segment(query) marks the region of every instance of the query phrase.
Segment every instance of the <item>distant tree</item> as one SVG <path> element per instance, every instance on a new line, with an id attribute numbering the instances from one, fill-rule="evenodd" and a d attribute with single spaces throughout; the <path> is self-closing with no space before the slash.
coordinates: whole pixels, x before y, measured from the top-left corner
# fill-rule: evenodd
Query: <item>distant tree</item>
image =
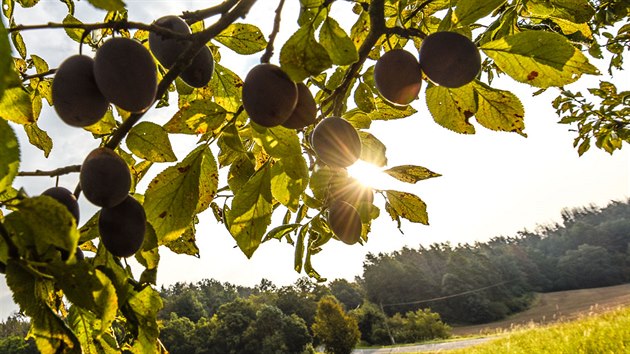
<path id="1" fill-rule="evenodd" d="M 170 318 L 164 321 L 164 324 L 160 331 L 160 339 L 170 354 L 186 354 L 195 353 L 195 344 L 193 340 L 194 338 L 196 327 L 195 323 L 186 317 L 178 317 L 176 313 L 171 313 Z"/>
<path id="2" fill-rule="evenodd" d="M 338 301 L 332 296 L 325 296 L 318 302 L 315 322 L 312 328 L 314 335 L 324 347 L 326 353 L 337 354 L 349 354 L 361 338 L 356 319 L 351 316 L 346 314 Z"/>
<path id="3" fill-rule="evenodd" d="M 568 250 L 564 256 L 559 259 L 558 264 L 558 268 L 561 276 L 558 280 L 558 287 L 567 289 L 600 287 L 617 283 L 622 279 L 621 268 L 613 264 L 611 254 L 603 247 L 582 244 L 575 250 Z"/>
<path id="4" fill-rule="evenodd" d="M 360 285 L 355 282 L 350 282 L 344 279 L 334 279 L 328 286 L 330 290 L 330 293 L 342 303 L 347 311 L 357 308 L 361 305 L 365 297 L 364 292 Z"/>
<path id="5" fill-rule="evenodd" d="M 387 317 L 378 306 L 366 300 L 359 308 L 351 311 L 350 314 L 356 318 L 359 330 L 361 334 L 361 340 L 367 344 L 372 345 L 379 344 L 383 345 L 395 343 L 387 328 Z"/>

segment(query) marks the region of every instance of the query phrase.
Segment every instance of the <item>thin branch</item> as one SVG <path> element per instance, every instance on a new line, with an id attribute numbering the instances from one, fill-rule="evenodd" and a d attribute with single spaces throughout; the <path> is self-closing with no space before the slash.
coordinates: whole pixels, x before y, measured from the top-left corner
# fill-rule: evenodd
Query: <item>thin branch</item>
<path id="1" fill-rule="evenodd" d="M 29 176 L 43 176 L 56 177 L 67 174 L 80 172 L 81 165 L 72 165 L 64 167 L 55 169 L 55 170 L 46 171 L 38 170 L 30 172 L 26 171 L 18 172 L 18 176 L 26 177 Z"/>
<path id="2" fill-rule="evenodd" d="M 423 39 L 428 35 L 421 30 L 416 28 L 388 27 L 384 30 L 386 34 L 394 34 L 407 39 L 413 37 L 417 37 Z"/>
<path id="3" fill-rule="evenodd" d="M 358 50 L 359 60 L 353 64 L 348 70 L 342 82 L 327 99 L 322 102 L 322 106 L 329 102 L 333 102 L 331 109 L 334 116 L 341 116 L 343 108 L 343 104 L 345 96 L 358 72 L 366 60 L 370 52 L 379 39 L 386 31 L 384 12 L 384 0 L 373 0 L 369 7 L 370 27 L 370 31 Z"/>
<path id="4" fill-rule="evenodd" d="M 185 39 L 191 38 L 189 34 L 184 34 L 173 31 L 166 28 L 155 25 L 136 22 L 132 22 L 125 20 L 120 20 L 118 21 L 110 21 L 102 23 L 79 24 L 75 23 L 54 23 L 50 22 L 45 24 L 29 25 L 17 25 L 9 28 L 7 32 L 16 32 L 29 30 L 50 29 L 60 28 L 67 29 L 82 29 L 85 31 L 91 31 L 99 29 L 111 29 L 115 31 L 126 29 L 140 29 L 156 33 L 167 37 Z"/>
<path id="5" fill-rule="evenodd" d="M 285 0 L 280 0 L 279 4 L 275 12 L 275 16 L 273 28 L 268 41 L 265 52 L 261 58 L 261 63 L 269 63 L 271 57 L 272 57 L 274 49 L 274 42 L 280 28 L 281 16 L 282 9 L 284 4 Z"/>
<path id="6" fill-rule="evenodd" d="M 55 74 L 54 73 L 58 70 L 56 69 L 50 69 L 48 71 L 36 74 L 30 75 L 26 75 L 22 76 L 22 81 L 26 81 L 32 79 L 39 78 L 43 78 L 49 75 Z"/>
<path id="7" fill-rule="evenodd" d="M 206 9 L 194 11 L 185 11 L 181 17 L 189 24 L 192 24 L 213 16 L 226 13 L 236 5 L 240 0 L 228 0 L 220 4 Z"/>

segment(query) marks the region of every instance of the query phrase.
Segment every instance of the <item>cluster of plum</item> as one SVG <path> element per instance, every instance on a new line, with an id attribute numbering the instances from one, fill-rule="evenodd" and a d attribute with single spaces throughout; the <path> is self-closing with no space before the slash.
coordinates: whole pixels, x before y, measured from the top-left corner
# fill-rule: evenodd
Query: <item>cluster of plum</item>
<path id="1" fill-rule="evenodd" d="M 423 73 L 435 84 L 449 88 L 456 88 L 465 85 L 474 80 L 481 68 L 481 60 L 479 52 L 474 43 L 465 36 L 454 32 L 443 31 L 430 34 L 422 42 L 419 53 L 419 60 L 412 54 L 402 49 L 396 49 L 388 51 L 378 59 L 374 69 L 374 79 L 376 87 L 383 97 L 394 104 L 407 105 L 417 98 L 420 91 Z"/>
<path id="2" fill-rule="evenodd" d="M 245 78 L 242 91 L 243 106 L 252 121 L 264 127 L 270 127 L 281 126 L 292 129 L 302 129 L 316 122 L 317 107 L 312 95 L 307 86 L 300 82 L 296 84 L 282 69 L 272 64 L 260 64 L 251 69 Z M 350 123 L 339 117 L 329 117 L 322 120 L 314 127 L 310 136 L 311 145 L 319 160 L 330 167 L 342 170 L 356 162 L 361 154 L 361 141 L 357 131 Z M 338 198 L 339 193 L 331 193 L 328 202 L 328 223 L 332 230 L 339 239 L 348 244 L 355 244 L 360 238 L 362 226 L 360 216 L 355 207 L 343 198 Z"/>
<path id="3" fill-rule="evenodd" d="M 128 112 L 139 113 L 146 111 L 156 99 L 157 87 L 157 68 L 153 56 L 166 68 L 171 68 L 191 43 L 186 37 L 164 36 L 151 32 L 149 39 L 150 52 L 138 41 L 127 38 L 111 38 L 96 50 L 94 59 L 83 55 L 75 55 L 68 58 L 59 66 L 52 83 L 52 96 L 56 112 L 65 123 L 77 127 L 84 127 L 97 123 L 106 113 L 111 103 Z M 84 160 L 80 173 L 80 186 L 87 200 L 101 208 L 98 225 L 102 243 L 115 256 L 128 257 L 136 253 L 143 244 L 146 222 L 146 216 L 142 205 L 129 194 L 131 183 L 131 174 L 125 161 L 110 148 L 100 147 L 91 152 Z M 182 80 L 192 87 L 203 87 L 210 81 L 214 67 L 214 60 L 208 47 L 204 46 L 180 75 Z M 65 205 L 79 223 L 79 208 L 75 196 L 68 190 L 62 187 L 55 187 L 43 192 Z M 180 17 L 166 16 L 157 20 L 154 24 L 176 33 L 190 35 L 191 29 Z"/>

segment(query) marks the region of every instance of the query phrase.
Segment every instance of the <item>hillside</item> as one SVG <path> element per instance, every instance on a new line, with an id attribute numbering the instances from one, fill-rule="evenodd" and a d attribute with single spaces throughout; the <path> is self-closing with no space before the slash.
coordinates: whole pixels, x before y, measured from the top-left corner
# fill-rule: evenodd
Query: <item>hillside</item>
<path id="1" fill-rule="evenodd" d="M 485 333 L 492 333 L 498 330 L 527 325 L 532 322 L 539 324 L 571 320 L 585 314 L 603 312 L 624 305 L 630 305 L 630 283 L 616 286 L 588 289 L 572 290 L 538 294 L 535 301 L 530 308 L 500 321 L 486 324 L 456 327 L 453 328 L 453 335 L 465 335 Z"/>

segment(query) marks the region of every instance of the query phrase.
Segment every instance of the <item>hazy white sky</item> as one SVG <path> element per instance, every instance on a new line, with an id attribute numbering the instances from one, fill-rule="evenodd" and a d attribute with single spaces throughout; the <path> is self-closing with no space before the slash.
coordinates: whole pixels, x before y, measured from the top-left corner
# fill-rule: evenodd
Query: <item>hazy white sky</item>
<path id="1" fill-rule="evenodd" d="M 412 104 L 419 112 L 414 116 L 393 122 L 374 122 L 369 131 L 388 146 L 388 167 L 406 164 L 422 165 L 444 176 L 412 185 L 400 183 L 387 179 L 382 186 L 415 193 L 428 204 L 430 227 L 403 222 L 404 236 L 399 232 L 384 210 L 375 222 L 368 244 L 349 246 L 332 239 L 320 254 L 313 257 L 313 266 L 324 276 L 330 279 L 342 277 L 350 279 L 361 274 L 364 254 L 395 251 L 406 245 L 412 247 L 439 242 L 463 243 L 486 240 L 495 236 L 513 236 L 517 231 L 560 220 L 560 210 L 565 207 L 576 207 L 593 203 L 602 207 L 611 201 L 630 197 L 630 150 L 626 147 L 612 156 L 594 148 L 580 158 L 572 145 L 574 135 L 567 126 L 556 124 L 558 119 L 550 103 L 557 93 L 553 90 L 532 98 L 533 89 L 507 78 L 495 80 L 493 86 L 514 91 L 524 101 L 527 139 L 512 133 L 493 132 L 477 125 L 477 134 L 469 136 L 459 135 L 436 125 L 425 107 L 423 89 L 419 99 Z M 197 238 L 202 258 L 176 255 L 163 248 L 158 283 L 167 285 L 179 281 L 194 282 L 206 277 L 251 286 L 266 278 L 280 285 L 290 284 L 303 275 L 293 271 L 293 246 L 275 241 L 263 244 L 250 261 L 243 255 L 223 225 L 219 225 L 208 211 L 200 215 Z M 40 151 L 32 147 L 19 127 L 14 126 L 22 142 L 22 170 L 51 169 L 71 164 L 80 164 L 87 153 L 98 145 L 89 133 L 64 125 L 49 107 L 45 107 L 39 122 L 56 143 L 49 158 L 45 159 Z M 53 68 L 65 58 L 78 52 L 78 46 L 59 29 L 23 33 L 29 52 L 43 56 Z M 210 6 L 218 1 L 128 1 L 130 20 L 150 22 L 164 15 Z M 16 12 L 17 23 L 24 24 L 61 22 L 66 13 L 65 5 L 59 1 L 42 0 L 34 9 Z M 270 33 L 276 1 L 260 0 L 245 21 L 259 25 L 266 37 Z M 280 45 L 296 27 L 298 1 L 287 1 L 273 62 L 277 63 Z M 222 49 L 222 63 L 243 77 L 250 67 L 259 62 L 260 54 L 247 57 L 236 56 L 227 49 Z M 54 178 L 17 178 L 16 183 L 33 196 L 54 185 Z M 85 22 L 100 21 L 105 13 L 92 9 L 85 1 L 77 2 L 78 17 Z M 173 140 L 177 157 L 182 159 L 197 141 L 194 136 L 175 136 Z M 0 320 L 14 310 L 3 275 L 0 282 Z M 153 109 L 144 118 L 159 123 L 165 123 L 173 115 L 173 110 Z M 353 20 L 354 16 L 342 2 L 332 7 L 337 19 Z M 81 198 L 82 223 L 87 220 L 97 209 Z M 78 175 L 61 177 L 60 185 L 74 189 Z M 583 78 L 574 88 L 609 77 Z M 628 90 L 628 83 L 617 79 L 618 88 Z M 381 208 L 384 202 L 377 195 L 376 204 Z M 156 173 L 157 169 L 144 182 L 144 187 Z"/>

